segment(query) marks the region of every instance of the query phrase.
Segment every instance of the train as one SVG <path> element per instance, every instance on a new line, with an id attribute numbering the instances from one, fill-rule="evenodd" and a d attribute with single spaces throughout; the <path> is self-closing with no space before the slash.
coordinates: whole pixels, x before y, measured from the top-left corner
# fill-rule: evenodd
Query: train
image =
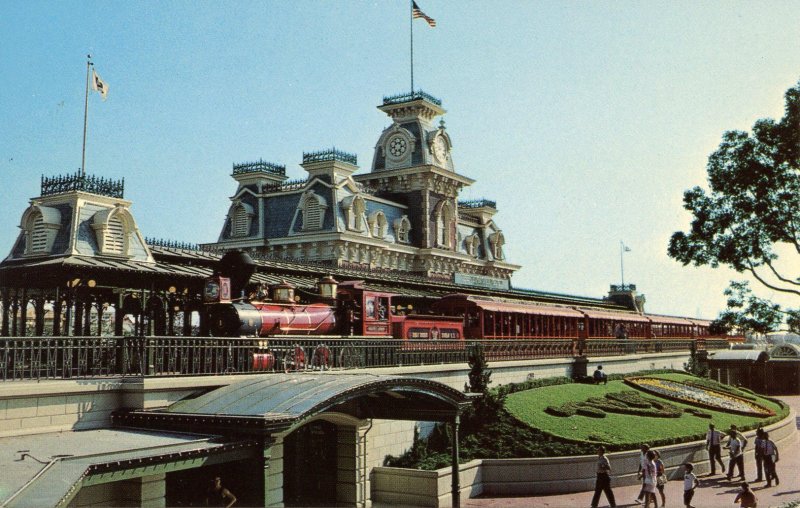
<path id="1" fill-rule="evenodd" d="M 285 335 L 388 337 L 401 340 L 457 343 L 469 340 L 565 339 L 575 341 L 599 339 L 700 339 L 708 337 L 710 321 L 579 306 L 555 305 L 460 293 L 443 296 L 431 303 L 426 301 L 424 312 L 415 313 L 414 305 L 395 304 L 399 300 L 408 300 L 403 295 L 371 290 L 361 281 L 338 282 L 328 275 L 317 282 L 317 293 L 304 295 L 302 299 L 293 285 L 283 282 L 266 287 L 251 287 L 238 291 L 241 296 L 233 298 L 235 282 L 222 275 L 216 275 L 206 280 L 203 299 L 208 313 L 209 332 L 212 336 L 229 337 L 271 337 Z"/>

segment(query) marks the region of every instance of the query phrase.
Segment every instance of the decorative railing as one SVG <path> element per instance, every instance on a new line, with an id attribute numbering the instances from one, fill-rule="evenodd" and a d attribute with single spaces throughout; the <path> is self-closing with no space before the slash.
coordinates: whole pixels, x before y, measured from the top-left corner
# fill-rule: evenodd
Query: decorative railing
<path id="1" fill-rule="evenodd" d="M 297 179 L 271 185 L 267 185 L 263 187 L 263 192 L 281 192 L 297 190 L 304 188 L 308 183 L 308 179 Z"/>
<path id="2" fill-rule="evenodd" d="M 300 337 L 245 338 L 182 337 L 29 337 L 25 338 L 0 338 L 0 381 L 87 378 L 111 376 L 166 376 L 244 374 L 267 372 L 289 372 L 310 370 L 351 369 L 461 363 L 466 365 L 470 347 L 478 341 L 409 341 L 368 338 Z M 576 341 L 565 339 L 545 339 L 541 340 L 499 340 L 481 341 L 487 360 L 498 361 L 552 358 L 571 358 L 578 354 L 600 356 L 689 351 L 693 341 L 689 339 L 649 340 L 600 340 Z M 727 341 L 719 339 L 696 340 L 697 350 L 728 348 Z"/>
<path id="3" fill-rule="evenodd" d="M 124 178 L 117 181 L 91 175 L 86 175 L 76 171 L 75 175 L 64 175 L 52 177 L 41 176 L 41 196 L 45 196 L 72 191 L 80 191 L 122 199 L 124 198 Z"/>
<path id="4" fill-rule="evenodd" d="M 442 106 L 442 101 L 439 99 L 419 89 L 418 91 L 390 96 L 385 96 L 383 99 L 383 105 L 393 105 L 420 99 L 426 100 L 438 106 Z"/>
<path id="5" fill-rule="evenodd" d="M 233 175 L 262 172 L 283 176 L 285 176 L 286 169 L 285 165 L 281 165 L 259 159 L 258 161 L 233 164 Z"/>
<path id="6" fill-rule="evenodd" d="M 185 250 L 191 250 L 195 251 L 202 250 L 200 246 L 197 244 L 185 242 L 180 242 L 173 240 L 150 238 L 146 237 L 145 240 L 146 244 L 150 246 L 160 247 L 172 249 Z"/>
<path id="7" fill-rule="evenodd" d="M 478 199 L 474 200 L 470 200 L 458 201 L 458 207 L 463 208 L 476 208 L 487 207 L 491 208 L 496 209 L 496 202 L 491 200 L 483 199 Z"/>
<path id="8" fill-rule="evenodd" d="M 303 153 L 303 164 L 316 162 L 333 161 L 338 161 L 348 163 L 353 165 L 357 165 L 357 155 L 349 153 L 332 148 L 332 149 L 325 150 L 314 152 Z"/>

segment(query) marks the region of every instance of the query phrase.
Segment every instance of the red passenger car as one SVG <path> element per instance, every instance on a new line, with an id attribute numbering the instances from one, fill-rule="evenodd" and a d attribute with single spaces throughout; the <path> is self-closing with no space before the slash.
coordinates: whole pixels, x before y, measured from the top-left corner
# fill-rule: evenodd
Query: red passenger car
<path id="1" fill-rule="evenodd" d="M 444 297 L 433 305 L 433 311 L 449 316 L 463 316 L 465 337 L 469 339 L 577 339 L 583 327 L 584 314 L 573 308 L 530 303 L 510 302 L 495 298 L 462 294 L 452 294 Z"/>

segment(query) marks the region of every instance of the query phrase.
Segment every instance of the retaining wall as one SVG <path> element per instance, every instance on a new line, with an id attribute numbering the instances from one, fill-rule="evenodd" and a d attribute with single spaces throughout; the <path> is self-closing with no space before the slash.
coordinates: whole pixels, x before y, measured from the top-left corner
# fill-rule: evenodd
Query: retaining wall
<path id="1" fill-rule="evenodd" d="M 596 476 L 596 455 L 583 456 L 521 459 L 481 459 L 460 465 L 461 498 L 465 500 L 483 494 L 493 496 L 528 496 L 558 494 L 594 490 Z M 372 478 L 373 502 L 395 504 L 404 499 L 418 506 L 451 507 L 451 488 L 452 476 L 450 467 L 434 471 L 424 471 L 382 467 L 375 467 Z M 669 480 L 682 479 L 683 472 L 682 463 L 691 462 L 695 465 L 695 472 L 702 475 L 710 471 L 710 466 L 704 440 L 687 443 L 659 447 Z M 636 477 L 639 461 L 639 450 L 606 454 L 612 466 L 612 486 L 637 485 L 641 481 Z M 796 413 L 792 411 L 784 420 L 765 428 L 781 450 L 797 441 Z M 745 463 L 753 461 L 755 430 L 744 433 L 749 442 L 746 452 Z"/>

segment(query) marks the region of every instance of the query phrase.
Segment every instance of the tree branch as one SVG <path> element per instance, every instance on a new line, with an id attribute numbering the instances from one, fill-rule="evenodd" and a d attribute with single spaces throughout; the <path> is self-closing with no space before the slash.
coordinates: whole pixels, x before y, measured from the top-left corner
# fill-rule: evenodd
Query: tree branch
<path id="1" fill-rule="evenodd" d="M 750 264 L 749 270 L 756 280 L 766 287 L 780 292 L 794 294 L 800 297 L 800 291 L 792 289 L 778 287 L 773 285 L 769 283 L 760 276 L 756 271 L 754 267 Z"/>
<path id="2" fill-rule="evenodd" d="M 800 283 L 784 277 L 779 274 L 769 259 L 764 258 L 763 261 L 770 269 L 777 279 L 785 283 L 790 284 L 794 286 L 800 286 Z M 752 264 L 751 267 L 752 269 Z"/>
<path id="3" fill-rule="evenodd" d="M 790 218 L 789 222 L 790 230 L 791 230 L 792 242 L 795 247 L 797 253 L 800 254 L 800 243 L 798 242 L 798 238 L 797 229 L 794 220 Z"/>

